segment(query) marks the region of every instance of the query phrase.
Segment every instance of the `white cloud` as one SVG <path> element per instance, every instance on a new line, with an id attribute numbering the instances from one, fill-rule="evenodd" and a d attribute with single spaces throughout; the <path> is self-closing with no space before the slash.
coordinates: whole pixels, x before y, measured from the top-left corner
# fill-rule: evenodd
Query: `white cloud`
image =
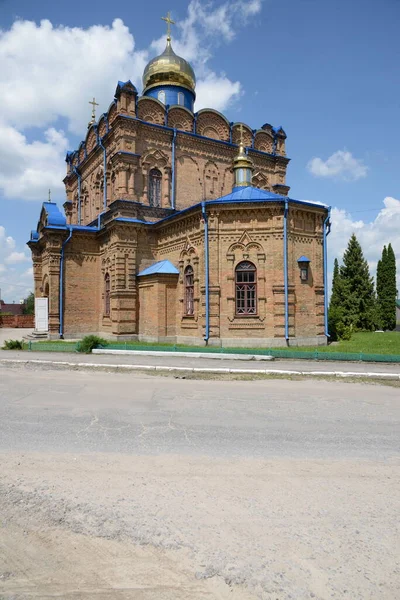
<path id="1" fill-rule="evenodd" d="M 115 19 L 111 27 L 95 25 L 85 29 L 76 27 L 54 26 L 47 20 L 42 20 L 39 25 L 29 21 L 16 21 L 9 31 L 0 31 L 0 86 L 2 90 L 0 97 L 0 113 L 5 121 L 21 130 L 30 126 L 45 127 L 60 117 L 65 117 L 72 132 L 82 136 L 90 117 L 89 101 L 94 94 L 100 105 L 100 110 L 104 112 L 112 100 L 115 87 L 118 79 L 130 79 L 139 81 L 147 59 L 147 52 L 134 52 L 134 38 L 121 19 Z"/>
<path id="2" fill-rule="evenodd" d="M 342 209 L 334 208 L 331 213 L 332 225 L 332 231 L 328 238 L 328 247 L 331 269 L 335 257 L 341 262 L 350 237 L 354 232 L 362 248 L 371 270 L 371 274 L 375 274 L 377 262 L 381 257 L 383 246 L 391 243 L 396 256 L 397 264 L 397 284 L 400 292 L 400 239 L 399 235 L 400 227 L 400 200 L 390 197 L 386 197 L 383 202 L 384 206 L 372 222 L 366 222 L 362 220 L 354 220 L 350 213 Z"/>
<path id="3" fill-rule="evenodd" d="M 9 265 L 10 264 L 16 264 L 29 261 L 31 259 L 23 252 L 18 252 L 14 251 L 5 258 L 4 263 Z"/>
<path id="4" fill-rule="evenodd" d="M 26 264 L 30 259 L 24 252 L 15 250 L 16 244 L 14 239 L 6 234 L 5 226 L 0 225 L 0 286 L 2 299 L 9 302 L 16 301 L 27 296 L 28 293 L 33 290 L 33 271 L 32 267 L 26 268 Z"/>
<path id="5" fill-rule="evenodd" d="M 350 181 L 354 181 L 367 176 L 368 167 L 364 164 L 362 160 L 353 157 L 352 153 L 345 150 L 339 150 L 333 154 L 325 161 L 318 157 L 312 158 L 308 163 L 307 168 L 315 177 L 328 178 Z"/>
<path id="6" fill-rule="evenodd" d="M 0 139 L 8 141 L 0 146 L 0 188 L 6 197 L 29 200 L 46 200 L 49 187 L 55 193 L 64 191 L 62 180 L 65 175 L 65 167 L 64 160 L 66 151 L 68 147 L 68 142 L 63 132 L 50 128 L 44 132 L 44 141 L 36 141 L 29 143 L 24 135 L 11 126 L 0 123 Z"/>

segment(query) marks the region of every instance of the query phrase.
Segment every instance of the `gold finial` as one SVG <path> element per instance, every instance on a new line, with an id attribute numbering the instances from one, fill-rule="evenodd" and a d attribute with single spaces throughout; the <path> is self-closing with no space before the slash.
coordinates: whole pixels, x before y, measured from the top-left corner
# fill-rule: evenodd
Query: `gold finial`
<path id="1" fill-rule="evenodd" d="M 170 12 L 168 12 L 166 17 L 161 17 L 161 19 L 165 21 L 167 24 L 167 41 L 171 41 L 171 24 L 175 24 L 175 21 L 172 20 L 170 16 Z"/>
<path id="2" fill-rule="evenodd" d="M 95 113 L 96 109 L 95 107 L 100 105 L 96 102 L 96 101 L 94 97 L 93 96 L 93 100 L 88 103 L 92 105 L 92 116 L 89 126 L 95 123 L 96 121 L 96 115 Z"/>
<path id="3" fill-rule="evenodd" d="M 241 123 L 239 127 L 240 137 L 240 145 L 242 148 L 244 144 L 243 139 L 243 135 L 244 129 L 242 124 Z"/>

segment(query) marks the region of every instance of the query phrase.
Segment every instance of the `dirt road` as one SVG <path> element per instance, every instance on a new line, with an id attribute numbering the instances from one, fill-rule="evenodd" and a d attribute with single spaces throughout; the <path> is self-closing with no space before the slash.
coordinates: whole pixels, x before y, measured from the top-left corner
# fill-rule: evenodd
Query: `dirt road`
<path id="1" fill-rule="evenodd" d="M 398 389 L 358 384 L 287 381 L 228 382 L 168 380 L 141 376 L 13 370 L 0 370 L 0 600 L 63 598 L 74 600 L 220 599 L 267 600 L 348 598 L 352 600 L 397 599 L 400 584 L 399 479 L 400 462 L 399 441 L 400 407 Z"/>

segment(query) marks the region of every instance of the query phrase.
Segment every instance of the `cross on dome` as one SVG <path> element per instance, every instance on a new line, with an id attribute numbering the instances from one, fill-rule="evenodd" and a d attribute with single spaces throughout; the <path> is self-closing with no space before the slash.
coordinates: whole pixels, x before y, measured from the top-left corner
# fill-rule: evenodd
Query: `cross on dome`
<path id="1" fill-rule="evenodd" d="M 100 105 L 96 102 L 95 97 L 93 97 L 93 100 L 88 103 L 92 105 L 92 116 L 89 126 L 95 123 L 96 121 L 96 115 L 95 113 L 96 109 L 95 107 Z"/>
<path id="2" fill-rule="evenodd" d="M 175 21 L 172 20 L 170 14 L 169 10 L 166 17 L 161 17 L 161 19 L 165 21 L 167 24 L 167 41 L 171 41 L 171 24 L 175 24 Z"/>

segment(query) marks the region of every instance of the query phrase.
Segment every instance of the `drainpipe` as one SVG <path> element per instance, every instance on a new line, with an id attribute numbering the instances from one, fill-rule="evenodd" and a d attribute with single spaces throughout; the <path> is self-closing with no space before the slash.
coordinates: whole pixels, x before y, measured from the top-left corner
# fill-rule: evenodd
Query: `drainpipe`
<path id="1" fill-rule="evenodd" d="M 287 235 L 287 225 L 288 205 L 288 201 L 289 200 L 285 199 L 284 218 L 284 293 L 285 315 L 285 339 L 288 344 L 289 338 L 289 326 L 288 293 L 288 258 Z"/>
<path id="2" fill-rule="evenodd" d="M 104 157 L 104 161 L 103 168 L 104 172 L 103 189 L 103 208 L 106 209 L 107 207 L 107 181 L 106 177 L 107 163 L 107 158 L 106 149 L 103 144 L 103 138 L 99 138 L 99 144 L 102 149 L 103 149 Z"/>
<path id="3" fill-rule="evenodd" d="M 172 156 L 171 160 L 172 164 L 172 172 L 171 193 L 171 208 L 175 209 L 175 155 L 176 139 L 177 131 L 175 127 L 173 130 L 172 151 Z"/>
<path id="4" fill-rule="evenodd" d="M 59 331 L 60 339 L 63 339 L 64 327 L 63 311 L 64 309 L 64 285 L 63 287 L 64 279 L 64 251 L 65 247 L 70 240 L 72 236 L 72 226 L 69 226 L 69 234 L 66 240 L 62 244 L 60 256 L 60 269 L 59 292 L 59 314 L 60 322 Z"/>
<path id="5" fill-rule="evenodd" d="M 231 145 L 232 143 L 232 132 L 233 122 L 230 123 L 229 134 L 229 141 Z"/>
<path id="6" fill-rule="evenodd" d="M 78 170 L 74 165 L 73 167 L 73 173 L 77 176 L 78 180 L 78 225 L 82 224 L 81 223 L 81 175 Z"/>
<path id="7" fill-rule="evenodd" d="M 195 134 L 197 134 L 197 121 L 198 115 L 196 112 L 194 115 L 193 132 Z"/>
<path id="8" fill-rule="evenodd" d="M 208 217 L 206 211 L 206 205 L 203 200 L 201 204 L 202 210 L 202 214 L 204 221 L 204 245 L 205 267 L 205 295 L 206 315 L 205 334 L 204 339 L 207 345 L 208 344 L 210 328 L 210 321 L 209 298 L 209 250 L 208 227 Z"/>
<path id="9" fill-rule="evenodd" d="M 324 221 L 323 226 L 323 253 L 324 275 L 324 325 L 325 335 L 328 339 L 330 336 L 328 329 L 328 285 L 327 276 L 328 278 L 327 269 L 327 237 L 329 234 L 331 229 L 330 218 L 331 209 L 329 206 L 328 210 L 328 214 Z"/>

